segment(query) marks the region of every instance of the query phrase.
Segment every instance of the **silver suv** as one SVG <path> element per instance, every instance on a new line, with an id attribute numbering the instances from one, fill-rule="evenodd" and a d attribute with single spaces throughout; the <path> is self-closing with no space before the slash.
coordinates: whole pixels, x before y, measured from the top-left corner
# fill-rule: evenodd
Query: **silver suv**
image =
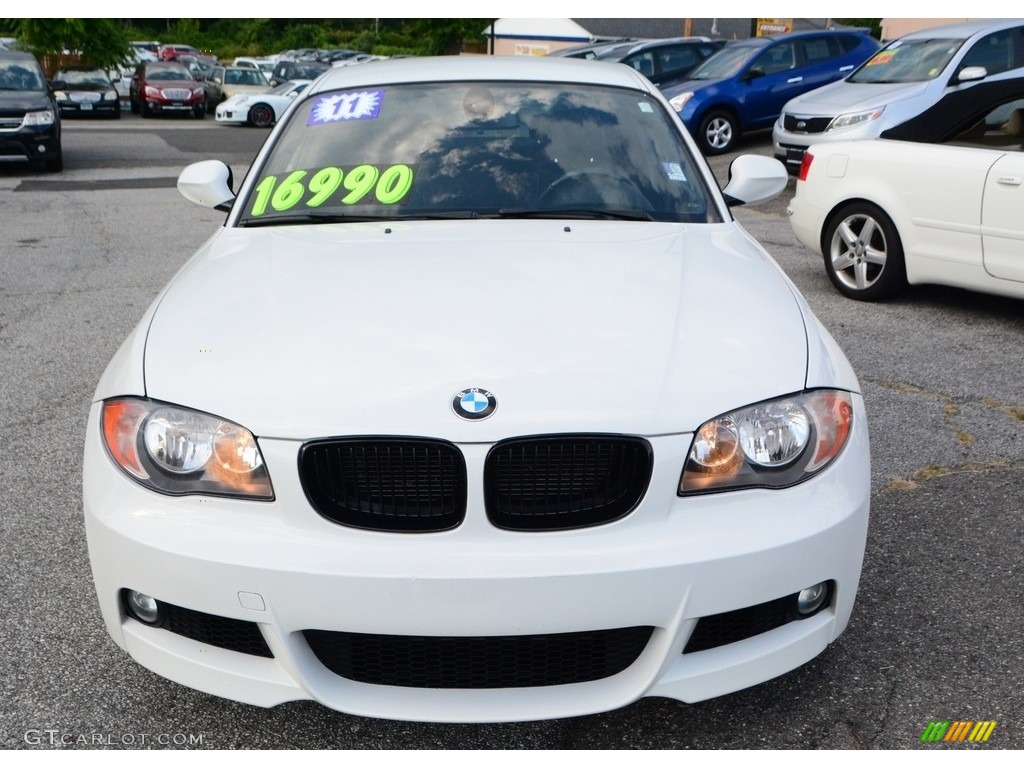
<path id="1" fill-rule="evenodd" d="M 797 173 L 807 146 L 823 142 L 854 139 L 877 138 L 882 132 L 923 112 L 948 94 L 969 88 L 982 81 L 1024 76 L 1024 19 L 998 21 L 982 20 L 926 29 L 906 35 L 881 49 L 845 79 L 811 91 L 787 102 L 773 129 L 774 156 L 786 164 L 791 173 Z"/>

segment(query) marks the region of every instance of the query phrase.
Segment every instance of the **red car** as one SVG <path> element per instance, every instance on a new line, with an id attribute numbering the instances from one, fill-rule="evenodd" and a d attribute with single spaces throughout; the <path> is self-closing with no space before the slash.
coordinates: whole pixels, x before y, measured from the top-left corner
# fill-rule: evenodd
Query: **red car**
<path id="1" fill-rule="evenodd" d="M 157 113 L 191 113 L 197 118 L 203 118 L 205 114 L 205 91 L 203 85 L 195 80 L 186 66 L 176 62 L 143 62 L 137 66 L 129 88 L 130 105 L 132 113 L 141 113 L 142 117 L 149 117 Z"/>
<path id="2" fill-rule="evenodd" d="M 187 55 L 196 56 L 200 56 L 200 51 L 193 47 L 188 45 L 172 44 L 166 44 L 159 47 L 157 54 L 160 61 L 174 61 L 180 56 Z"/>

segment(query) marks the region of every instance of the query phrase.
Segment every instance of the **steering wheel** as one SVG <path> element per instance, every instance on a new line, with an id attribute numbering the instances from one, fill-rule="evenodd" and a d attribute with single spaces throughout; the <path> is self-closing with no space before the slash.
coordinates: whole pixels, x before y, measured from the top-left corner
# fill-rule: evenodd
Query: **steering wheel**
<path id="1" fill-rule="evenodd" d="M 542 207 L 565 207 L 570 206 L 649 211 L 651 206 L 649 201 L 631 180 L 617 173 L 601 169 L 584 169 L 567 173 L 554 181 L 540 194 L 539 202 Z"/>

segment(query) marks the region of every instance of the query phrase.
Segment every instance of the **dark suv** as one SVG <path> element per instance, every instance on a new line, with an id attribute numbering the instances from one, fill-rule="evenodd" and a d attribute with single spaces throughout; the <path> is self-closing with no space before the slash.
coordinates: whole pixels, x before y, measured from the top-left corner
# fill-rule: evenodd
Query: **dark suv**
<path id="1" fill-rule="evenodd" d="M 597 52 L 595 59 L 603 61 L 619 62 L 630 66 L 643 74 L 657 86 L 664 87 L 685 80 L 688 74 L 710 56 L 725 46 L 726 41 L 695 37 L 686 37 L 658 40 L 641 41 L 628 46 L 613 46 L 609 49 Z"/>
<path id="2" fill-rule="evenodd" d="M 29 53 L 0 51 L 0 161 L 28 161 L 49 172 L 57 172 L 63 169 L 60 116 L 53 94 L 36 59 Z"/>
<path id="3" fill-rule="evenodd" d="M 278 61 L 270 78 L 270 85 L 275 87 L 289 80 L 314 80 L 320 75 L 331 68 L 330 64 L 312 61 Z"/>

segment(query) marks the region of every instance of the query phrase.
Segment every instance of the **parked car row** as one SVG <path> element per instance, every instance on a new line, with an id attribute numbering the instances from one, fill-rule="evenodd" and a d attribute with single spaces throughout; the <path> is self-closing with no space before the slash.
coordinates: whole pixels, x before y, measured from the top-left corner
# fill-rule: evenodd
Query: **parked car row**
<path id="1" fill-rule="evenodd" d="M 894 296 L 911 284 L 938 284 L 1024 299 L 1024 88 L 1024 19 L 1000 22 L 971 22 L 914 33 L 885 47 L 848 78 L 788 104 L 774 129 L 775 155 L 798 168 L 797 190 L 788 210 L 793 231 L 804 245 L 821 255 L 828 278 L 839 292 L 853 299 L 872 301 Z"/>

